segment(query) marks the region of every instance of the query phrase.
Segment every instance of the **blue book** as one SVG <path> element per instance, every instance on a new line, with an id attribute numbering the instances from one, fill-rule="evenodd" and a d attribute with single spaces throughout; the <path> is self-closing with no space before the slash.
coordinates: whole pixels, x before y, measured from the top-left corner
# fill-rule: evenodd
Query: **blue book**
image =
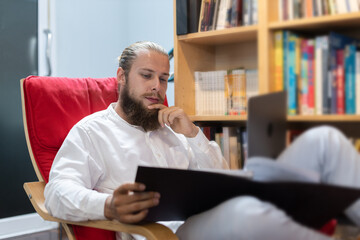
<path id="1" fill-rule="evenodd" d="M 297 89 L 296 62 L 296 57 L 295 50 L 296 52 L 297 35 L 291 32 L 288 32 L 288 39 L 287 60 L 287 68 L 288 72 L 287 75 L 288 80 L 287 82 L 288 110 L 288 114 L 291 115 L 296 115 L 297 111 Z"/>
<path id="2" fill-rule="evenodd" d="M 308 40 L 304 38 L 301 42 L 301 68 L 300 77 L 301 85 L 300 94 L 301 94 L 299 106 L 299 112 L 303 115 L 307 115 L 308 113 L 308 57 L 307 44 Z"/>
<path id="3" fill-rule="evenodd" d="M 345 113 L 348 114 L 356 114 L 355 91 L 356 86 L 355 88 L 356 60 L 356 45 L 354 44 L 350 44 L 345 47 Z"/>

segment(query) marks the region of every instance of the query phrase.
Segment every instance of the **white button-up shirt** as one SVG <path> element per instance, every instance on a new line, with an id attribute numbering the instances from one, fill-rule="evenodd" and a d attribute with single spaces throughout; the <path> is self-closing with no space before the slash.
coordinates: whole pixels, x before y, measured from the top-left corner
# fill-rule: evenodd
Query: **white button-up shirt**
<path id="1" fill-rule="evenodd" d="M 93 114 L 84 118 L 72 128 L 55 158 L 50 174 L 49 181 L 45 189 L 45 205 L 51 215 L 63 219 L 75 221 L 94 220 L 105 219 L 104 213 L 105 199 L 117 188 L 122 184 L 128 182 L 134 182 L 138 165 L 190 169 L 211 168 L 228 168 L 226 162 L 223 158 L 220 149 L 216 143 L 208 140 L 200 130 L 195 138 L 187 138 L 183 135 L 174 133 L 168 126 L 154 131 L 146 132 L 140 127 L 132 125 L 124 120 L 114 111 L 114 102 L 105 110 Z"/>

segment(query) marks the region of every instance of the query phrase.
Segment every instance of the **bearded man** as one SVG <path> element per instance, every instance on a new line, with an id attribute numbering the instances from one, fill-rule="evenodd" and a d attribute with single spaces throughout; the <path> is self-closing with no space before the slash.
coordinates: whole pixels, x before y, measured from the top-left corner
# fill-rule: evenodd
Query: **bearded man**
<path id="1" fill-rule="evenodd" d="M 149 209 L 161 203 L 160 193 L 146 191 L 146 185 L 134 182 L 138 165 L 187 169 L 201 169 L 208 168 L 227 169 L 228 167 L 217 144 L 207 139 L 199 128 L 192 123 L 182 109 L 173 106 L 167 107 L 163 105 L 169 74 L 169 64 L 168 55 L 162 47 L 152 42 L 137 42 L 124 50 L 119 60 L 119 67 L 117 71 L 117 77 L 119 88 L 119 99 L 105 110 L 90 115 L 78 122 L 70 131 L 54 160 L 50 173 L 49 181 L 45 189 L 45 205 L 51 215 L 58 218 L 75 221 L 114 219 L 124 223 L 137 223 L 145 218 Z M 248 196 L 240 196 L 229 200 L 212 209 L 192 217 L 184 222 L 167 223 L 169 227 L 175 231 L 181 225 L 176 233 L 181 240 L 218 240 L 222 239 L 271 240 L 321 240 L 330 239 L 293 221 L 281 210 L 270 204 Z M 117 239 L 124 239 L 121 233 L 117 233 Z M 215 185 L 213 194 L 217 194 Z M 304 137 L 304 142 L 310 142 Z"/>
<path id="2" fill-rule="evenodd" d="M 209 142 L 202 132 L 189 119 L 182 109 L 175 107 L 167 107 L 163 105 L 166 92 L 170 66 L 167 52 L 160 46 L 151 42 L 138 42 L 126 48 L 119 59 L 119 67 L 117 71 L 117 77 L 119 89 L 119 99 L 105 110 L 93 114 L 84 118 L 73 127 L 64 141 L 54 160 L 49 180 L 45 190 L 45 206 L 53 216 L 64 219 L 76 221 L 82 221 L 90 219 L 116 219 L 124 223 L 135 223 L 141 221 L 146 215 L 149 208 L 159 204 L 160 194 L 153 192 L 147 192 L 143 184 L 134 182 L 137 166 L 141 165 L 187 169 L 212 168 L 227 168 L 218 145 L 214 142 Z"/>

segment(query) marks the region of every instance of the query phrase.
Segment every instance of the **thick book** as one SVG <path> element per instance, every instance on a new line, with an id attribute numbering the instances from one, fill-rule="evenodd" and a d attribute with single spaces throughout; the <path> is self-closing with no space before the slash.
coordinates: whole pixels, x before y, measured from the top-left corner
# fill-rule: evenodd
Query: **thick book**
<path id="1" fill-rule="evenodd" d="M 188 9 L 187 0 L 176 0 L 176 34 L 179 35 L 183 35 L 188 33 L 188 15 L 187 17 Z"/>
<path id="2" fill-rule="evenodd" d="M 187 0 L 188 2 L 188 33 L 194 33 L 198 31 L 199 18 L 200 14 L 201 4 L 202 1 L 200 0 Z"/>
<path id="3" fill-rule="evenodd" d="M 318 229 L 329 221 L 339 215 L 360 196 L 360 189 L 350 188 L 309 182 L 276 180 L 271 182 L 250 179 L 246 172 L 241 174 L 241 170 L 220 172 L 197 170 L 188 170 L 165 168 L 139 166 L 137 171 L 136 182 L 145 183 L 147 191 L 154 191 L 159 192 L 161 196 L 159 205 L 150 209 L 145 221 L 166 221 L 185 220 L 191 216 L 208 210 L 229 199 L 237 196 L 246 195 L 254 196 L 261 200 L 270 202 L 283 210 L 296 221 L 306 226 L 313 228 Z M 289 169 L 280 166 L 278 173 L 284 176 L 292 176 L 293 174 L 284 175 Z M 240 172 L 240 176 L 227 173 Z M 263 163 L 256 167 L 263 168 Z M 263 171 L 266 172 L 277 172 L 275 171 Z M 269 168 L 273 168 L 272 163 Z"/>

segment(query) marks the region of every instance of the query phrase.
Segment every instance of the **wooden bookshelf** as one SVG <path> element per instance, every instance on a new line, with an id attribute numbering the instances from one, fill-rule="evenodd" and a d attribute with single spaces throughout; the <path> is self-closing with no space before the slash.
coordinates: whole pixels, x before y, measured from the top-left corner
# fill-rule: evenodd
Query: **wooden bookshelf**
<path id="1" fill-rule="evenodd" d="M 278 21 L 278 4 L 279 0 L 258 0 L 258 25 L 240 27 L 196 33 L 178 36 L 174 32 L 174 56 L 175 62 L 174 66 L 175 78 L 175 105 L 183 108 L 193 121 L 205 123 L 210 122 L 220 122 L 224 123 L 236 121 L 246 121 L 246 116 L 195 116 L 195 104 L 194 71 L 210 71 L 241 67 L 248 69 L 258 69 L 259 94 L 273 92 L 275 88 L 273 74 L 274 45 L 273 36 L 274 32 L 278 30 L 291 30 L 317 34 L 323 32 L 335 31 L 360 38 L 360 12 L 324 16 L 283 21 Z M 327 123 L 341 127 L 342 124 L 358 124 L 360 129 L 360 115 L 316 115 L 312 116 L 288 116 L 288 122 L 292 124 L 309 125 L 313 123 Z M 174 17 L 176 12 L 176 0 L 174 0 Z M 174 18 L 174 29 L 176 29 L 176 16 Z M 360 130 L 353 132 L 359 132 L 360 138 Z"/>

